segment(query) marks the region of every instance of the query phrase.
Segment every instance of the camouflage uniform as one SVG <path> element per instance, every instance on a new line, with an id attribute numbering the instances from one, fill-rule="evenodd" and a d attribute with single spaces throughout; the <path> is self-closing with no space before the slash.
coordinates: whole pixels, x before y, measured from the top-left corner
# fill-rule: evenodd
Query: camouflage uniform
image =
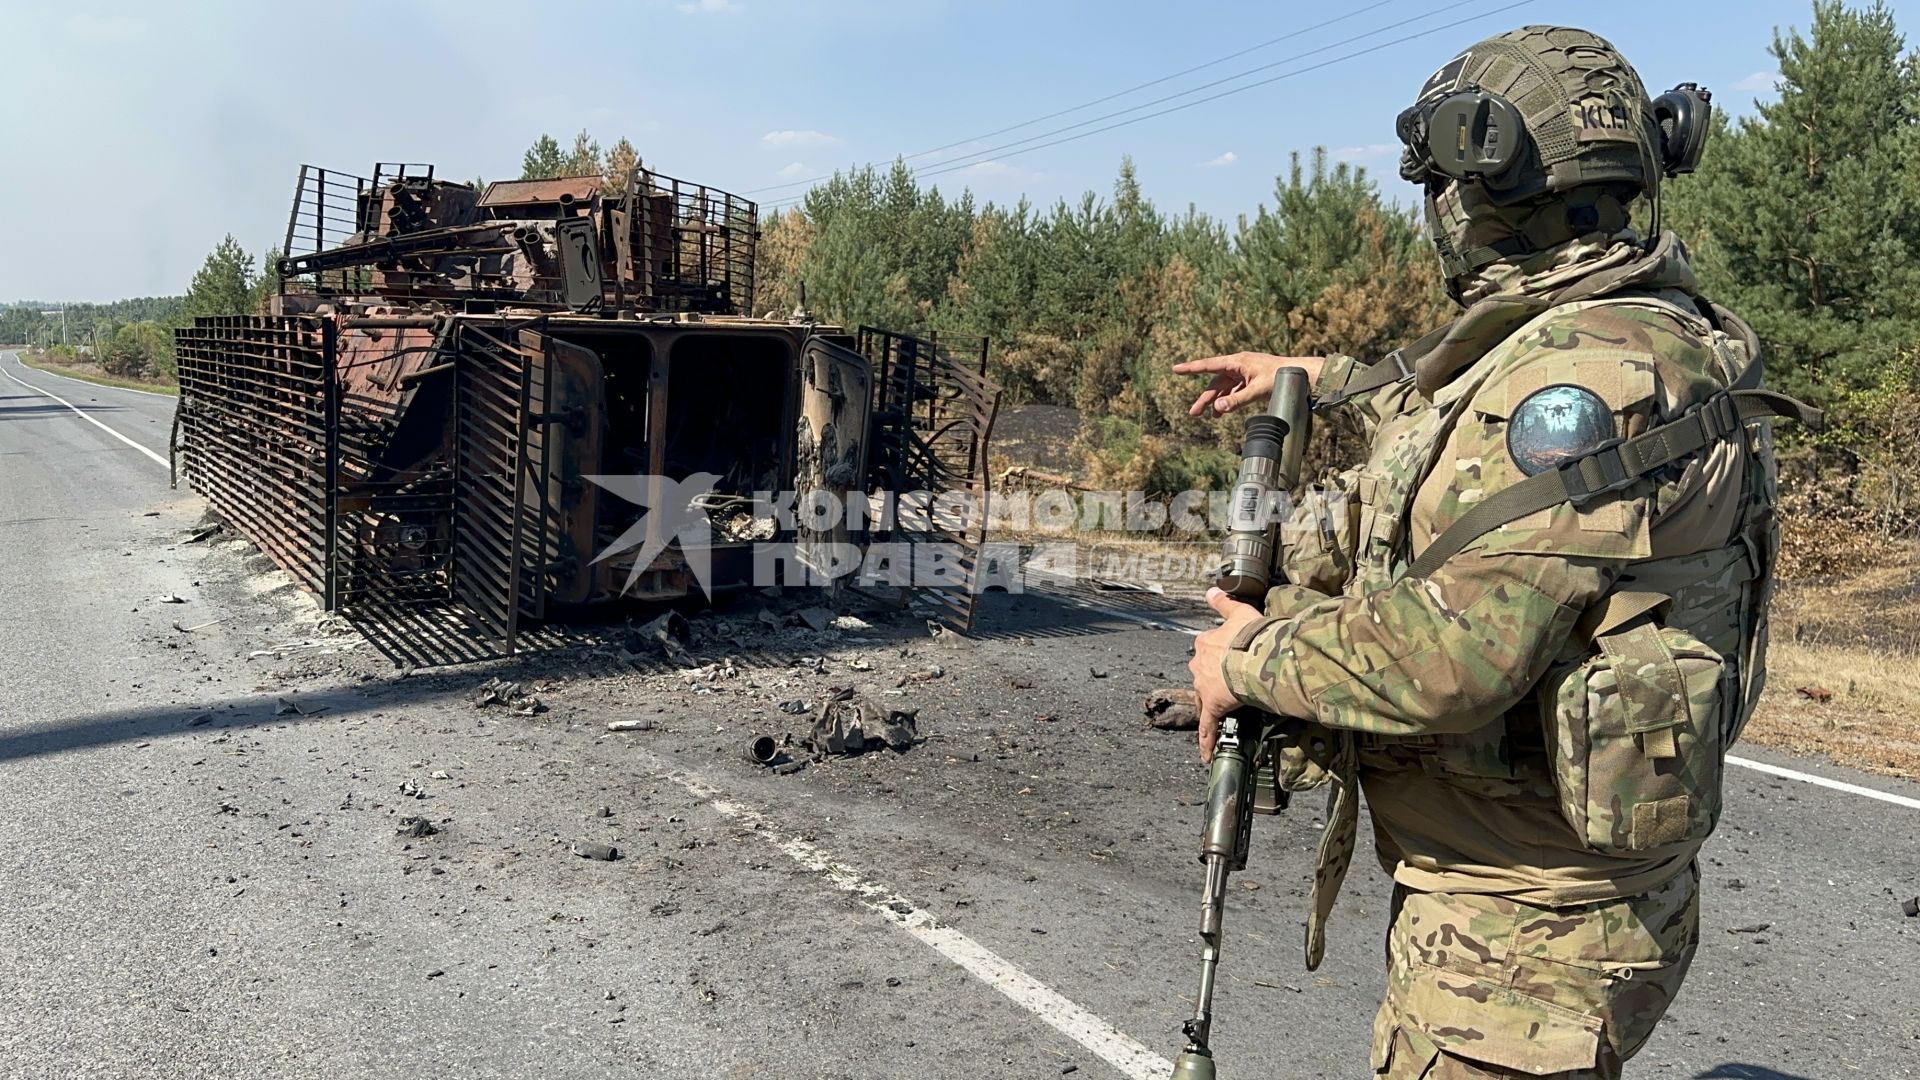
<path id="1" fill-rule="evenodd" d="M 1683 469 L 1580 507 L 1563 505 L 1489 534 L 1425 579 L 1401 577 L 1411 559 L 1476 501 L 1523 477 L 1507 447 L 1512 407 L 1547 386 L 1579 384 L 1605 400 L 1619 431 L 1630 435 L 1700 402 L 1734 377 L 1698 318 L 1678 308 L 1693 280 L 1671 244 L 1637 286 L 1596 307 L 1558 306 L 1511 333 L 1425 397 L 1414 382 L 1377 394 L 1366 408 L 1374 438 L 1369 462 L 1341 476 L 1284 531 L 1289 587 L 1270 597 L 1271 618 L 1247 627 L 1225 665 L 1229 685 L 1246 704 L 1357 737 L 1327 739 L 1322 771 L 1338 783 L 1314 897 L 1316 940 L 1352 848 L 1357 782 L 1367 793 L 1381 863 L 1400 885 L 1389 948 L 1390 990 L 1378 1022 L 1374 1067 L 1384 1076 L 1611 1075 L 1645 1040 L 1684 976 L 1696 939 L 1693 857 L 1717 810 L 1717 774 L 1692 785 L 1699 823 L 1651 824 L 1638 844 L 1624 821 L 1616 850 L 1598 851 L 1567 819 L 1553 773 L 1539 692 L 1550 671 L 1579 665 L 1595 649 L 1596 621 L 1627 576 L 1661 575 L 1676 584 L 1661 624 L 1678 668 L 1689 649 L 1712 659 L 1710 678 L 1690 680 L 1683 716 L 1689 768 L 1715 770 L 1745 711 L 1744 649 L 1764 613 L 1755 570 L 1772 558 L 1740 538 L 1771 546 L 1766 515 L 1741 512 L 1772 498 L 1763 434 L 1723 444 Z M 1552 252 L 1546 262 L 1589 263 L 1622 240 Z M 1322 391 L 1337 388 L 1352 366 L 1337 360 L 1323 376 Z"/>
<path id="2" fill-rule="evenodd" d="M 1318 964 L 1325 919 L 1352 854 L 1359 799 L 1365 789 L 1381 864 L 1396 880 L 1387 995 L 1377 1019 L 1373 1071 L 1382 1077 L 1613 1077 L 1646 1040 L 1682 982 L 1697 942 L 1697 850 L 1718 817 L 1721 762 L 1762 683 L 1766 588 L 1776 548 L 1770 431 L 1752 424 L 1611 494 L 1542 510 L 1481 535 L 1423 577 L 1408 567 L 1471 508 L 1585 445 L 1528 444 L 1527 431 L 1558 402 L 1588 409 L 1589 443 L 1643 433 L 1709 401 L 1754 362 L 1750 332 L 1701 300 L 1677 240 L 1648 245 L 1621 226 L 1451 274 L 1464 315 L 1416 347 L 1413 377 L 1355 400 L 1372 441 L 1369 459 L 1312 495 L 1281 534 L 1288 585 L 1270 594 L 1266 617 L 1236 635 L 1223 674 L 1241 702 L 1291 720 L 1282 772 L 1295 787 L 1334 783 L 1308 926 L 1309 964 Z M 1531 229 L 1538 202 L 1475 214 L 1475 228 Z M 1332 396 L 1357 375 L 1352 360 L 1333 358 L 1317 391 Z"/>

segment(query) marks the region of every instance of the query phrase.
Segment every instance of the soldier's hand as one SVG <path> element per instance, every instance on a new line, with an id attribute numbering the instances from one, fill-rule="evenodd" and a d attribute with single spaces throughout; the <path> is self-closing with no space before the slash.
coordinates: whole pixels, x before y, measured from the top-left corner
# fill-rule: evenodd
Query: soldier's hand
<path id="1" fill-rule="evenodd" d="M 1229 645 L 1242 626 L 1263 616 L 1260 609 L 1239 601 L 1220 589 L 1214 588 L 1207 593 L 1207 602 L 1224 620 L 1222 627 L 1200 634 L 1195 640 L 1194 655 L 1189 664 L 1199 705 L 1198 740 L 1202 762 L 1210 762 L 1222 720 L 1239 703 L 1226 683 L 1222 668 Z"/>
<path id="2" fill-rule="evenodd" d="M 1254 352 L 1241 352 L 1175 364 L 1172 370 L 1177 374 L 1210 374 L 1216 376 L 1190 407 L 1189 415 L 1198 416 L 1204 413 L 1225 414 L 1249 403 L 1266 402 L 1272 391 L 1276 372 L 1283 367 L 1299 367 L 1305 370 L 1310 384 L 1317 382 L 1325 361 L 1323 357 L 1284 357 Z"/>

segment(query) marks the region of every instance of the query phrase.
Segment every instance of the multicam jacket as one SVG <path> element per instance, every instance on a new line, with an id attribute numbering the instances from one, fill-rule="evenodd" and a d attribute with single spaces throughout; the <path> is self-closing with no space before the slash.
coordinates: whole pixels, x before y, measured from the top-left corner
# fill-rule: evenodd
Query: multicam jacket
<path id="1" fill-rule="evenodd" d="M 1317 965 L 1324 921 L 1351 856 L 1360 784 L 1367 793 L 1382 867 L 1412 889 L 1507 895 L 1546 907 L 1639 895 L 1685 870 L 1717 816 L 1720 760 L 1748 714 L 1762 682 L 1765 591 L 1775 551 L 1770 429 L 1736 424 L 1733 435 L 1607 495 L 1545 509 L 1480 536 L 1424 578 L 1406 569 L 1471 506 L 1553 464 L 1555 439 L 1532 439 L 1541 417 L 1574 416 L 1559 442 L 1635 436 L 1695 408 L 1732 384 L 1753 358 L 1701 300 L 1678 243 L 1669 236 L 1651 252 L 1632 242 L 1576 243 L 1513 270 L 1502 292 L 1478 301 L 1416 358 L 1415 376 L 1355 400 L 1372 440 L 1369 460 L 1310 494 L 1282 534 L 1287 586 L 1269 596 L 1268 616 L 1240 633 L 1224 665 L 1229 687 L 1249 707 L 1311 723 L 1283 777 L 1332 775 L 1339 784 L 1321 850 L 1307 951 Z M 1320 394 L 1335 395 L 1359 369 L 1337 357 L 1321 376 Z"/>

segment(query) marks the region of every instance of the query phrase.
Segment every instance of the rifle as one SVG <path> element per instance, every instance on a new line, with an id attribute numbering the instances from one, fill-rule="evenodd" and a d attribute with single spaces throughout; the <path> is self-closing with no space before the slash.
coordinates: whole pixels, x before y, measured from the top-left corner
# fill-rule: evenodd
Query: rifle
<path id="1" fill-rule="evenodd" d="M 1278 814 L 1288 804 L 1288 793 L 1277 784 L 1268 737 L 1274 718 L 1254 710 L 1240 708 L 1223 719 L 1209 775 L 1200 859 L 1207 869 L 1201 908 L 1201 977 L 1194 1016 L 1182 1025 L 1188 1041 L 1173 1070 L 1174 1080 L 1214 1080 L 1215 1070 L 1210 1044 L 1212 1008 L 1229 874 L 1246 867 L 1253 814 Z M 1295 488 L 1310 427 L 1309 384 L 1303 368 L 1280 368 L 1265 414 L 1251 418 L 1243 445 L 1241 468 L 1232 497 L 1226 553 L 1228 562 L 1217 585 L 1241 601 L 1260 606 L 1273 579 L 1278 516 L 1274 511 L 1279 497 Z"/>

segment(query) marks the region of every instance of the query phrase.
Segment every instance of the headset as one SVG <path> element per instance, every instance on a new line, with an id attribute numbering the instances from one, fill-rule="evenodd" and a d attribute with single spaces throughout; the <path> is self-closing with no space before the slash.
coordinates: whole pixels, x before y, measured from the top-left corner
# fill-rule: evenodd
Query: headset
<path id="1" fill-rule="evenodd" d="M 1444 88 L 1427 95 L 1399 114 L 1395 130 L 1409 153 L 1401 172 L 1408 181 L 1425 182 L 1435 173 L 1458 181 L 1498 179 L 1524 158 L 1528 140 L 1525 122 L 1518 108 L 1502 95 L 1471 86 L 1458 89 Z M 1712 94 L 1695 83 L 1687 82 L 1659 96 L 1653 103 L 1653 115 L 1661 133 L 1658 166 L 1666 178 L 1691 173 L 1697 168 L 1711 127 Z"/>
<path id="2" fill-rule="evenodd" d="M 1711 129 L 1712 111 L 1712 93 L 1695 83 L 1686 82 L 1663 94 L 1653 102 L 1654 116 L 1662 133 L 1662 168 L 1668 178 L 1695 172 Z"/>

